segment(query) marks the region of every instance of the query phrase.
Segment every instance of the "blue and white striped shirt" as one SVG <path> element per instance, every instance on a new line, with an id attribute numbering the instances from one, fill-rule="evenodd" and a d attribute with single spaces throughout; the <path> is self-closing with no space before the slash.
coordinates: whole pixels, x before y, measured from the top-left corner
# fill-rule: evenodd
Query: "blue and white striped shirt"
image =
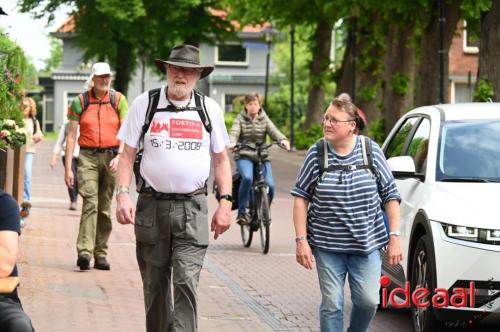
<path id="1" fill-rule="evenodd" d="M 313 145 L 308 151 L 294 187 L 291 192 L 292 195 L 302 197 L 310 202 L 307 219 L 307 226 L 308 240 L 311 245 L 323 249 L 341 253 L 359 254 L 366 255 L 385 246 L 388 241 L 387 233 L 385 228 L 381 206 L 392 199 L 401 200 L 394 179 L 381 149 L 375 142 L 371 141 L 372 146 L 373 164 L 380 177 L 380 194 L 375 179 L 369 170 L 361 169 L 350 171 L 339 170 L 330 172 L 324 172 L 322 178 L 317 183 L 314 195 L 311 191 L 319 175 L 319 156 L 317 144 Z M 361 144 L 361 136 L 356 136 L 356 142 L 352 151 L 344 156 L 337 154 L 328 143 L 328 165 L 364 165 Z"/>

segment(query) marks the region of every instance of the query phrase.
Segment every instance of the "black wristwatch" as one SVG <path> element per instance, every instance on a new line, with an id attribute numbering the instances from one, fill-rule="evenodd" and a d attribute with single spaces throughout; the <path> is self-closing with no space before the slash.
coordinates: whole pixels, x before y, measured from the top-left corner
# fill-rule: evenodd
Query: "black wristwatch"
<path id="1" fill-rule="evenodd" d="M 221 202 L 219 201 L 223 199 L 228 201 L 230 202 L 233 202 L 233 199 L 231 195 L 227 194 L 226 195 L 222 195 L 218 197 L 218 201 Z"/>

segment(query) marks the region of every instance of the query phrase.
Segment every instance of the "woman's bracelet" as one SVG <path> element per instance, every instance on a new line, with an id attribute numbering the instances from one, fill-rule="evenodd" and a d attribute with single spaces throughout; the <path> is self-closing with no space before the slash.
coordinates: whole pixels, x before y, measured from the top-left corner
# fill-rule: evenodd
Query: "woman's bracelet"
<path id="1" fill-rule="evenodd" d="M 296 237 L 295 240 L 297 242 L 304 240 L 307 240 L 307 236 L 305 235 L 300 235 Z"/>

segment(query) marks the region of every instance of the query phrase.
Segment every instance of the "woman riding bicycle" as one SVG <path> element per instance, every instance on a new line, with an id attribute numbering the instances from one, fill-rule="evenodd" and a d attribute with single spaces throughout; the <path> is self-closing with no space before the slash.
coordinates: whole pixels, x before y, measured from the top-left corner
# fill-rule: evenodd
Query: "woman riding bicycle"
<path id="1" fill-rule="evenodd" d="M 254 170 L 253 172 L 254 164 L 257 160 L 257 152 L 247 149 L 235 150 L 237 142 L 255 147 L 259 143 L 265 142 L 266 135 L 268 135 L 289 151 L 290 145 L 286 137 L 276 127 L 261 107 L 260 99 L 258 94 L 253 93 L 246 95 L 244 100 L 245 106 L 244 110 L 235 118 L 230 133 L 230 145 L 227 147 L 232 150 L 241 179 L 238 195 L 238 214 L 236 220 L 238 224 L 243 225 L 249 224 L 249 219 L 246 213 L 246 208 L 250 193 L 253 180 Z M 264 169 L 265 181 L 269 188 L 269 200 L 271 203 L 274 193 L 274 180 L 272 174 L 271 163 L 266 152 L 263 156 L 264 158 Z"/>

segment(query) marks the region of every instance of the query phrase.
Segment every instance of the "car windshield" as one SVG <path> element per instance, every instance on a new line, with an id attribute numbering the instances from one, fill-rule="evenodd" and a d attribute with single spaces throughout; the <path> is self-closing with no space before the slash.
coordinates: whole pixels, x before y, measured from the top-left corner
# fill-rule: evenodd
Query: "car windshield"
<path id="1" fill-rule="evenodd" d="M 500 119 L 491 119 L 489 120 L 479 120 L 451 121 L 443 123 L 438 152 L 436 179 L 438 181 L 469 182 L 500 182 Z"/>

